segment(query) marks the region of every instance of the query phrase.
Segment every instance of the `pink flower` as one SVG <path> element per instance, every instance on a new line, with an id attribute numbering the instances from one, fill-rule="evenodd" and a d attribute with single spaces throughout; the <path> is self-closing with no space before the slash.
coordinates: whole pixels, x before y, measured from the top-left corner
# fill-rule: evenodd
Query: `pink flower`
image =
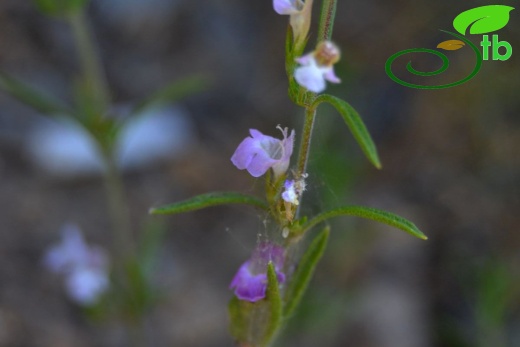
<path id="1" fill-rule="evenodd" d="M 246 169 L 254 177 L 259 177 L 266 173 L 272 167 L 275 177 L 279 177 L 287 171 L 289 164 L 291 155 L 293 151 L 293 145 L 295 133 L 293 129 L 288 137 L 288 128 L 282 129 L 279 127 L 285 137 L 281 140 L 263 134 L 259 131 L 254 129 L 250 129 L 251 136 L 244 139 L 239 145 L 231 158 L 232 163 L 240 170 Z"/>

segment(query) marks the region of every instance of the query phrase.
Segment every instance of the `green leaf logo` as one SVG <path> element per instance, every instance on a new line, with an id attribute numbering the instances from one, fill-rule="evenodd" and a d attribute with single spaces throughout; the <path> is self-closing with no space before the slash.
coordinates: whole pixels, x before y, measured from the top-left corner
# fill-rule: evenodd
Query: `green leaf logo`
<path id="1" fill-rule="evenodd" d="M 498 30 L 504 27 L 509 22 L 509 12 L 515 8 L 503 5 L 488 5 L 471 9 L 463 12 L 456 17 L 453 22 L 453 25 L 456 30 L 463 35 L 465 35 L 467 28 L 470 27 L 470 34 L 484 34 Z"/>

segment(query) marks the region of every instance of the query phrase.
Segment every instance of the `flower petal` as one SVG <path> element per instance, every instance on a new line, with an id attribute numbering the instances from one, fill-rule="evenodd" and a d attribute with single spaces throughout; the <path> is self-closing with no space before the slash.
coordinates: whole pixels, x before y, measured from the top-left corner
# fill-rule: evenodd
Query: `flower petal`
<path id="1" fill-rule="evenodd" d="M 299 85 L 304 87 L 313 92 L 318 93 L 324 91 L 326 86 L 322 71 L 316 65 L 312 64 L 313 65 L 304 66 L 296 68 L 294 76 Z"/>
<path id="2" fill-rule="evenodd" d="M 323 75 L 326 80 L 332 83 L 340 83 L 341 81 L 335 74 L 333 67 L 329 67 L 331 68 L 327 68 L 324 72 Z"/>
<path id="3" fill-rule="evenodd" d="M 269 157 L 269 155 L 264 151 L 258 151 L 253 157 L 246 169 L 254 177 L 259 177 L 266 173 L 277 161 Z"/>
<path id="4" fill-rule="evenodd" d="M 250 271 L 250 261 L 246 261 L 239 269 L 237 273 L 233 279 L 230 285 L 230 289 L 235 289 L 235 294 L 239 299 L 251 302 L 255 302 L 265 298 L 266 294 L 267 282 L 267 277 L 265 273 L 261 274 L 253 275 Z"/>
<path id="5" fill-rule="evenodd" d="M 97 301 L 100 295 L 108 289 L 109 283 L 108 277 L 105 271 L 98 269 L 84 268 L 82 269 L 77 269 L 67 277 L 66 286 L 69 296 L 75 301 L 83 305 L 92 305 Z"/>
<path id="6" fill-rule="evenodd" d="M 298 8 L 295 5 L 294 1 L 288 0 L 273 0 L 273 7 L 276 12 L 281 15 L 288 15 L 295 14 L 299 12 Z"/>
<path id="7" fill-rule="evenodd" d="M 246 169 L 251 162 L 253 158 L 257 152 L 257 147 L 253 138 L 247 137 L 241 142 L 235 151 L 231 159 L 232 163 L 240 170 Z"/>
<path id="8" fill-rule="evenodd" d="M 309 65 L 313 63 L 314 61 L 314 57 L 312 52 L 301 57 L 296 58 L 296 62 L 297 62 L 302 65 Z"/>

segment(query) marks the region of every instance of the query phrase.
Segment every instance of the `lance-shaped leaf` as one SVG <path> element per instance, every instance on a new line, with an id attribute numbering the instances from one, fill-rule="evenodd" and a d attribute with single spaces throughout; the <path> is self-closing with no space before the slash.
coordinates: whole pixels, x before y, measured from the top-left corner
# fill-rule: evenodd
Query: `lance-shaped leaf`
<path id="1" fill-rule="evenodd" d="M 284 317 L 290 317 L 300 302 L 311 280 L 315 269 L 324 252 L 328 241 L 329 233 L 329 227 L 326 227 L 317 235 L 307 249 L 299 263 L 297 268 L 290 282 L 286 292 L 286 304 L 284 310 Z"/>
<path id="2" fill-rule="evenodd" d="M 268 211 L 268 206 L 266 202 L 254 196 L 233 192 L 214 192 L 196 196 L 187 200 L 158 207 L 151 208 L 149 212 L 151 214 L 175 214 L 193 211 L 213 206 L 233 204 L 246 204 L 254 206 Z"/>
<path id="3" fill-rule="evenodd" d="M 268 282 L 266 294 L 266 298 L 268 305 L 269 309 L 268 320 L 266 323 L 266 327 L 261 346 L 269 346 L 271 341 L 275 338 L 278 331 L 280 327 L 282 320 L 282 300 L 280 294 L 276 271 L 272 262 L 268 262 L 267 275 Z"/>
<path id="4" fill-rule="evenodd" d="M 249 343 L 252 338 L 251 329 L 251 317 L 255 309 L 260 303 L 253 303 L 246 301 L 239 300 L 235 295 L 229 302 L 228 308 L 229 320 L 229 326 L 230 332 L 233 337 L 237 342 L 242 343 Z"/>
<path id="5" fill-rule="evenodd" d="M 336 109 L 341 115 L 352 133 L 354 137 L 369 160 L 377 169 L 382 168 L 376 147 L 366 127 L 361 118 L 355 109 L 345 101 L 333 96 L 325 94 L 318 96 L 314 102 L 313 106 L 316 107 L 321 103 L 325 102 L 330 104 L 336 108 Z"/>
<path id="6" fill-rule="evenodd" d="M 321 222 L 334 217 L 345 216 L 355 216 L 376 221 L 385 224 L 395 227 L 421 239 L 426 240 L 427 238 L 417 227 L 415 224 L 395 214 L 381 210 L 373 208 L 358 206 L 348 206 L 334 209 L 330 211 L 322 213 L 309 220 L 307 223 L 302 226 L 301 232 L 303 233 Z"/>
<path id="7" fill-rule="evenodd" d="M 2 72 L 0 72 L 0 89 L 1 89 L 15 98 L 39 112 L 45 115 L 52 116 L 61 115 L 69 113 L 71 112 L 59 102 L 18 80 L 13 78 Z"/>
<path id="8" fill-rule="evenodd" d="M 134 107 L 131 112 L 132 115 L 137 115 L 150 108 L 163 106 L 177 101 L 187 96 L 203 90 L 208 84 L 208 80 L 200 75 L 188 77 L 179 81 L 175 81 L 160 89 L 145 99 Z"/>
<path id="9" fill-rule="evenodd" d="M 453 25 L 456 30 L 463 35 L 465 35 L 467 28 L 470 27 L 469 34 L 483 34 L 492 32 L 503 28 L 508 22 L 510 17 L 509 12 L 515 8 L 503 5 L 487 5 L 468 10 L 463 12 L 456 17 L 453 22 Z"/>

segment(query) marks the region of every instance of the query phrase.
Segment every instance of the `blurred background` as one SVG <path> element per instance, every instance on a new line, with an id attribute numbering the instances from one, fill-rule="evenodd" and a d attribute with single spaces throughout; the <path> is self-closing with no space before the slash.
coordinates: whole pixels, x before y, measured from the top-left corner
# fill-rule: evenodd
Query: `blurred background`
<path id="1" fill-rule="evenodd" d="M 414 47 L 433 48 L 440 42 L 451 38 L 438 29 L 451 30 L 455 15 L 488 2 L 364 0 L 339 2 L 333 39 L 342 49 L 342 59 L 335 68 L 343 83 L 327 91 L 350 102 L 362 116 L 377 145 L 384 167 L 380 172 L 369 165 L 336 112 L 323 106 L 317 119 L 309 169 L 309 190 L 303 201 L 306 214 L 344 204 L 362 204 L 391 211 L 414 221 L 430 240 L 422 241 L 377 223 L 347 218 L 332 221 L 332 239 L 297 316 L 290 322 L 276 346 L 441 347 L 520 346 L 520 97 L 520 30 L 518 9 L 511 12 L 510 24 L 496 33 L 514 47 L 512 57 L 506 61 L 485 61 L 477 76 L 461 86 L 437 91 L 406 88 L 392 81 L 385 73 L 384 62 L 395 52 Z M 160 303 L 146 317 L 149 346 L 233 346 L 227 330 L 227 302 L 233 294 L 227 287 L 239 265 L 249 257 L 259 235 L 265 234 L 264 217 L 249 207 L 217 207 L 184 215 L 149 217 L 148 208 L 211 191 L 260 192 L 263 184 L 234 168 L 229 159 L 251 127 L 277 137 L 276 124 L 301 129 L 304 114 L 288 100 L 283 54 L 287 18 L 274 14 L 271 1 L 92 0 L 87 9 L 88 18 L 112 94 L 115 110 L 124 109 L 170 82 L 197 74 L 207 80 L 201 90 L 149 116 L 163 120 L 146 127 L 128 126 L 120 156 L 134 232 L 158 225 L 166 231 L 153 278 L 162 295 Z M 70 127 L 60 127 L 8 95 L 0 91 L 0 347 L 122 346 L 122 329 L 118 321 L 90 319 L 65 294 L 61 279 L 42 266 L 44 252 L 59 240 L 62 226 L 71 221 L 82 229 L 88 242 L 109 248 L 109 223 L 99 162 L 84 135 Z M 0 2 L 0 70 L 65 101 L 73 100 L 71 84 L 80 70 L 70 26 L 61 19 L 42 15 L 30 1 L 4 0 Z M 472 70 L 475 58 L 465 49 L 450 54 L 450 68 L 441 78 L 452 81 Z M 438 62 L 425 56 L 415 67 L 427 69 Z M 310 42 L 314 42 L 316 30 L 314 25 Z M 481 36 L 471 38 L 477 46 Z M 515 7 L 516 1 L 502 2 Z"/>

